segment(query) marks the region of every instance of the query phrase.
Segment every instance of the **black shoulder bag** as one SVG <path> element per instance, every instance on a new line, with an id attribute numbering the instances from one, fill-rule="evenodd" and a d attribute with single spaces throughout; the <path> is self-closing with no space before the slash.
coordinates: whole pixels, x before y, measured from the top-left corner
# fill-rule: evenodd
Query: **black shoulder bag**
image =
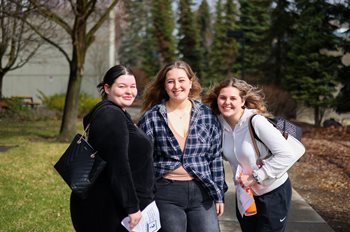
<path id="1" fill-rule="evenodd" d="M 54 167 L 71 189 L 73 193 L 77 194 L 79 196 L 83 199 L 87 197 L 88 191 L 94 183 L 95 181 L 106 165 L 106 161 L 105 161 L 99 156 L 97 151 L 88 143 L 86 135 L 88 134 L 89 127 L 92 119 L 85 129 L 83 134 L 76 134 L 71 143 L 61 157 L 54 166 Z M 96 109 L 92 116 L 96 113 L 97 109 Z"/>

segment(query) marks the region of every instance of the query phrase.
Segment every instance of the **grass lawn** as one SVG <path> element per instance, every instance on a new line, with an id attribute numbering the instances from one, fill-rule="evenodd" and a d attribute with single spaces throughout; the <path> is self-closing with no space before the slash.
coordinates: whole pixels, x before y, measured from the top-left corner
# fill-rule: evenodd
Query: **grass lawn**
<path id="1" fill-rule="evenodd" d="M 58 134 L 60 121 L 49 120 L 41 121 L 19 122 L 0 118 L 0 147 L 9 146 L 14 146 L 5 152 L 0 152 L 0 232 L 11 231 L 11 232 L 20 231 L 26 232 L 43 231 L 63 231 L 65 232 L 74 231 L 70 220 L 69 203 L 70 191 L 53 167 L 68 145 L 67 143 L 60 143 L 56 141 L 54 137 Z"/>

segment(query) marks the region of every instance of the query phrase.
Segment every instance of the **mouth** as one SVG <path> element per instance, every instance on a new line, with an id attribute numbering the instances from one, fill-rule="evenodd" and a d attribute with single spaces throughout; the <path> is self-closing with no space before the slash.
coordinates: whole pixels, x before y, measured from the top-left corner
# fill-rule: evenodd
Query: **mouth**
<path id="1" fill-rule="evenodd" d="M 232 110 L 232 108 L 228 106 L 223 106 L 222 108 L 225 110 Z"/>
<path id="2" fill-rule="evenodd" d="M 174 96 L 177 96 L 181 94 L 182 93 L 184 92 L 180 90 L 181 91 L 174 91 L 172 92 Z"/>

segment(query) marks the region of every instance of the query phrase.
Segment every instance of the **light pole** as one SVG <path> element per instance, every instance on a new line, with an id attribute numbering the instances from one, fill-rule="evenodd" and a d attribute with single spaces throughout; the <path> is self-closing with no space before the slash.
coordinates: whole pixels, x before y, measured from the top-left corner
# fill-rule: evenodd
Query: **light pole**
<path id="1" fill-rule="evenodd" d="M 245 76 L 244 69 L 244 56 L 245 48 L 244 50 L 245 44 L 244 32 L 239 30 L 228 30 L 227 33 L 227 37 L 232 38 L 234 38 L 240 41 L 241 45 L 241 79 L 244 80 L 244 74 Z"/>

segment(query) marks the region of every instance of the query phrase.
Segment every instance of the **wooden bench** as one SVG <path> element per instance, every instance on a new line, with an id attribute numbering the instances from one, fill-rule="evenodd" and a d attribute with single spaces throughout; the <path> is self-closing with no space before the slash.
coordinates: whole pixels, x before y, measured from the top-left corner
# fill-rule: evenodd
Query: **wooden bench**
<path id="1" fill-rule="evenodd" d="M 19 102 L 21 105 L 26 106 L 33 108 L 34 108 L 41 104 L 40 103 L 34 102 L 33 97 L 29 96 L 14 96 L 10 98 L 13 99 Z"/>
<path id="2" fill-rule="evenodd" d="M 7 104 L 5 100 L 1 99 L 0 100 L 0 111 L 2 109 L 6 109 L 7 108 Z"/>

